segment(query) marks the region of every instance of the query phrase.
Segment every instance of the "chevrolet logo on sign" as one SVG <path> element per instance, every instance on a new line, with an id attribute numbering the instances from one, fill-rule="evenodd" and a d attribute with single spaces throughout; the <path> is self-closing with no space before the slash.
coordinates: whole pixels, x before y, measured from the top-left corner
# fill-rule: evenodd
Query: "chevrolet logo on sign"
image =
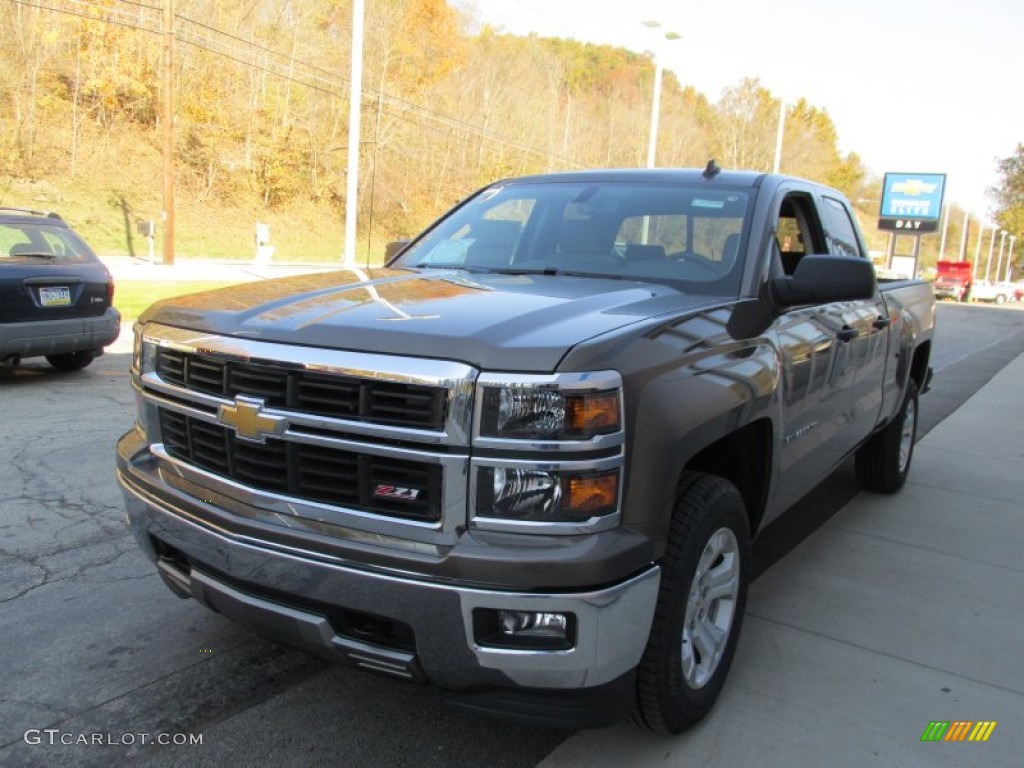
<path id="1" fill-rule="evenodd" d="M 901 194 L 912 196 L 919 196 L 923 194 L 932 194 L 937 188 L 939 184 L 929 183 L 919 179 L 909 179 L 905 181 L 892 184 L 892 191 Z"/>
<path id="2" fill-rule="evenodd" d="M 284 417 L 269 415 L 264 412 L 264 403 L 262 399 L 237 396 L 233 405 L 220 405 L 218 412 L 218 422 L 234 429 L 239 438 L 261 444 L 265 443 L 267 437 L 281 436 L 288 427 L 288 420 Z"/>

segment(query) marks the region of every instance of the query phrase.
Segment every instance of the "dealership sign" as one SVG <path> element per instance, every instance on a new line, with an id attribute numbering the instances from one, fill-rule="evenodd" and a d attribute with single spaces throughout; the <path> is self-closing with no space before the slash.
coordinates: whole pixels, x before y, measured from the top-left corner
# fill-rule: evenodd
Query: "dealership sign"
<path id="1" fill-rule="evenodd" d="M 878 227 L 883 230 L 904 231 L 908 234 L 935 232 L 938 228 L 938 224 L 941 214 L 946 176 L 941 174 L 886 173 L 884 177 Z"/>

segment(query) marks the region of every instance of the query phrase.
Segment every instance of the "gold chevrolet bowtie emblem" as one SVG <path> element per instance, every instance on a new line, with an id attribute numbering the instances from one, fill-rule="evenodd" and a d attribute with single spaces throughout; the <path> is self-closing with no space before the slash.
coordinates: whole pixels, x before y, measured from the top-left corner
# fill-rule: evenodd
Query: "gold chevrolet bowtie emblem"
<path id="1" fill-rule="evenodd" d="M 221 423 L 233 428 L 239 437 L 246 440 L 259 443 L 265 443 L 267 437 L 280 436 L 288 427 L 288 420 L 284 417 L 269 415 L 263 412 L 264 401 L 260 399 L 237 396 L 233 405 L 220 405 L 218 412 L 218 419 Z"/>

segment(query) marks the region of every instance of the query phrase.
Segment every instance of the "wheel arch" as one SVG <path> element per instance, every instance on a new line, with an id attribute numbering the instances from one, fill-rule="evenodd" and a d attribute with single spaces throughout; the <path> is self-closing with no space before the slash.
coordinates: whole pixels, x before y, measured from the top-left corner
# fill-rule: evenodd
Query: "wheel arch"
<path id="1" fill-rule="evenodd" d="M 913 353 L 910 369 L 910 378 L 914 380 L 917 385 L 920 392 L 926 391 L 926 386 L 928 382 L 928 374 L 930 361 L 931 347 L 931 340 L 930 339 L 919 344 Z"/>
<path id="2" fill-rule="evenodd" d="M 699 451 L 686 463 L 680 476 L 680 482 L 687 472 L 698 472 L 719 476 L 733 483 L 741 494 L 746 508 L 752 536 L 756 533 L 764 516 L 773 466 L 773 426 L 769 418 L 760 418 L 722 437 Z"/>

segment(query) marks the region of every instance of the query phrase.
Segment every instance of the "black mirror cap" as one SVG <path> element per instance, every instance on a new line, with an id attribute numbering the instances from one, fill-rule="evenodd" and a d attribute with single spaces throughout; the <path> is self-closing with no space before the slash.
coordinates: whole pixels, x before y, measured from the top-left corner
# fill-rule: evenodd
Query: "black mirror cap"
<path id="1" fill-rule="evenodd" d="M 384 259 L 385 263 L 389 262 L 403 250 L 412 241 L 409 239 L 403 239 L 387 243 L 385 250 L 385 255 Z"/>
<path id="2" fill-rule="evenodd" d="M 782 307 L 871 299 L 878 288 L 873 264 L 865 258 L 814 254 L 805 256 L 800 261 L 793 275 L 774 278 L 771 282 L 775 302 Z"/>

